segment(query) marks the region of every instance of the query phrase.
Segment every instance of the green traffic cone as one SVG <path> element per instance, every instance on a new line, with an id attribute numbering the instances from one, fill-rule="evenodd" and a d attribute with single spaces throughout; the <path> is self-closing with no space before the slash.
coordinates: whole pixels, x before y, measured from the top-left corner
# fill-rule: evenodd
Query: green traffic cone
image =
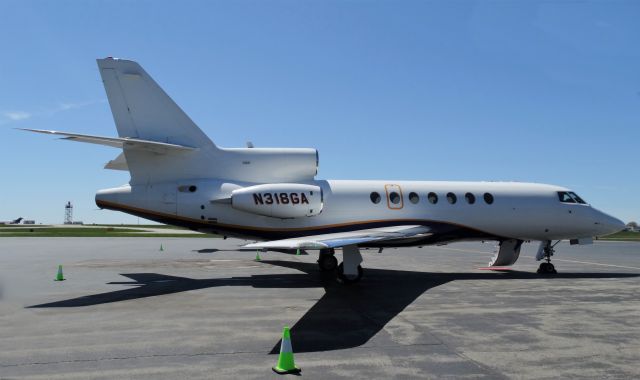
<path id="1" fill-rule="evenodd" d="M 300 255 L 300 250 L 299 247 L 296 251 L 296 255 Z"/>
<path id="2" fill-rule="evenodd" d="M 284 327 L 283 334 L 278 362 L 276 366 L 272 367 L 273 371 L 279 374 L 296 374 L 301 372 L 301 369 L 295 366 L 294 360 L 294 356 L 291 343 L 290 331 L 289 327 Z"/>
<path id="3" fill-rule="evenodd" d="M 64 281 L 65 279 L 63 275 L 63 272 L 62 265 L 59 265 L 56 277 L 54 281 Z"/>
<path id="4" fill-rule="evenodd" d="M 256 251 L 256 254 L 255 261 L 260 261 L 261 259 L 260 254 L 259 256 L 259 251 Z"/>
<path id="5" fill-rule="evenodd" d="M 164 251 L 162 243 L 159 250 L 160 251 Z"/>

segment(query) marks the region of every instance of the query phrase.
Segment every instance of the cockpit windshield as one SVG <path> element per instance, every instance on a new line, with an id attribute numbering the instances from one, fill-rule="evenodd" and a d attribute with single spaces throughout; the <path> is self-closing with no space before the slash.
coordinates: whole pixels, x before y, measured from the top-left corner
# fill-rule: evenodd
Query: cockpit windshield
<path id="1" fill-rule="evenodd" d="M 560 202 L 567 203 L 573 203 L 586 204 L 586 203 L 583 199 L 573 192 L 567 192 L 561 191 L 563 192 L 558 192 L 558 195 Z"/>

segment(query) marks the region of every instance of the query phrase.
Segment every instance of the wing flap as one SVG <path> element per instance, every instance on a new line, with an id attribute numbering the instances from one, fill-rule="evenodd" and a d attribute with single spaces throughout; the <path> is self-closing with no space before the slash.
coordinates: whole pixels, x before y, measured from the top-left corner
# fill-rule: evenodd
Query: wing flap
<path id="1" fill-rule="evenodd" d="M 248 244 L 242 247 L 248 248 L 267 249 L 322 249 L 344 247 L 344 246 L 400 239 L 430 235 L 430 228 L 418 225 L 411 225 L 409 226 L 397 226 L 366 229 L 349 232 L 305 236 L 303 237 L 270 241 Z"/>

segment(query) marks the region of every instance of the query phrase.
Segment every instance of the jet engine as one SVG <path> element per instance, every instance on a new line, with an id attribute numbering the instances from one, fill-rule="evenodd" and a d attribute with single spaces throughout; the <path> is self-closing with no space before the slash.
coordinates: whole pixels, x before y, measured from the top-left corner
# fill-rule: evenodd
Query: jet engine
<path id="1" fill-rule="evenodd" d="M 289 218 L 308 217 L 317 215 L 321 213 L 323 206 L 323 195 L 320 186 L 301 184 L 285 184 L 267 184 L 252 186 L 234 190 L 231 195 L 231 205 L 234 209 L 265 216 L 279 218 Z"/>

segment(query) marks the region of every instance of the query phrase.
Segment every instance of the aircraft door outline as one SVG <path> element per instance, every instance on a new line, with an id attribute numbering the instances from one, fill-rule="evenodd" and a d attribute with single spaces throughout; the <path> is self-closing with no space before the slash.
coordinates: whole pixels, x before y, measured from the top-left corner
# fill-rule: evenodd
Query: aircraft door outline
<path id="1" fill-rule="evenodd" d="M 385 188 L 387 203 L 388 208 L 392 210 L 399 210 L 404 207 L 404 203 L 402 190 L 400 186 L 395 184 L 385 184 Z"/>

